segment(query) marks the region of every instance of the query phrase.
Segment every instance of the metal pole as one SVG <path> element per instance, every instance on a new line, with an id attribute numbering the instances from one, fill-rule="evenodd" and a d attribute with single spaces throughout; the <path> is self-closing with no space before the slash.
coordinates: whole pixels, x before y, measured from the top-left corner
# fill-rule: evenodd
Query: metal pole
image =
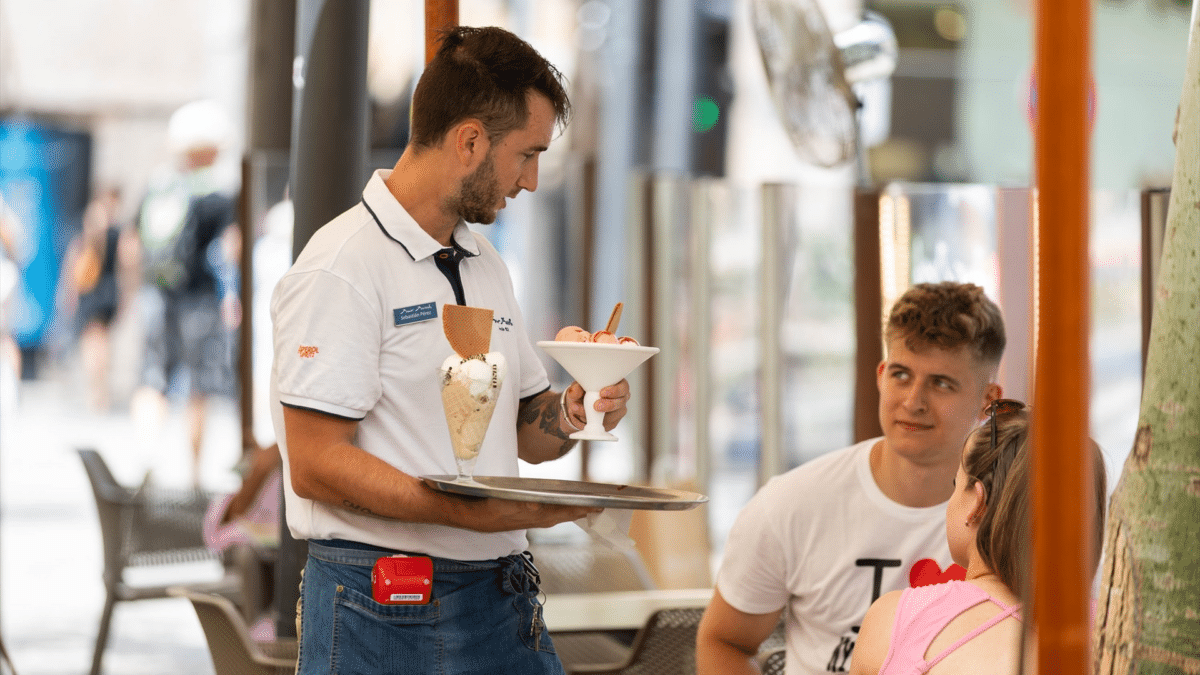
<path id="1" fill-rule="evenodd" d="M 690 212 L 691 216 L 690 245 L 691 258 L 690 289 L 692 304 L 688 323 L 691 359 L 690 367 L 693 386 L 693 412 L 695 467 L 695 484 L 706 494 L 711 493 L 712 463 L 709 423 L 712 406 L 712 313 L 711 304 L 712 296 L 711 245 L 717 217 L 727 200 L 726 185 L 720 180 L 701 179 L 692 183 Z"/>
<path id="2" fill-rule="evenodd" d="M 294 99 L 291 173 L 295 214 L 293 255 L 297 257 L 315 230 L 360 199 L 367 163 L 367 116 L 366 67 L 369 0 L 299 0 L 297 17 L 296 58 L 293 68 Z"/>
<path id="3" fill-rule="evenodd" d="M 783 273 L 785 242 L 785 233 L 791 225 L 797 197 L 795 185 L 782 184 L 763 184 L 761 191 L 761 256 L 759 294 L 759 344 L 760 356 L 759 387 L 761 430 L 758 481 L 760 487 L 782 471 L 784 465 L 782 431 L 782 390 L 783 365 L 780 331 L 782 320 L 782 300 L 786 281 Z"/>
<path id="4" fill-rule="evenodd" d="M 650 176 L 651 192 L 648 268 L 647 283 L 653 302 L 649 328 L 655 345 L 679 345 L 682 337 L 677 330 L 678 306 L 680 301 L 675 282 L 678 276 L 680 262 L 676 242 L 686 214 L 687 182 L 679 173 L 663 172 Z M 651 368 L 653 405 L 648 419 L 651 441 L 648 447 L 648 477 L 652 484 L 657 480 L 674 481 L 678 475 L 679 434 L 675 423 L 681 411 L 676 391 L 680 365 L 679 349 L 665 349 L 647 365 Z"/>
<path id="5" fill-rule="evenodd" d="M 242 232 L 240 297 L 242 312 L 238 349 L 238 368 L 240 387 L 243 454 L 250 452 L 258 446 L 254 434 L 254 385 L 253 381 L 254 291 L 253 249 L 259 233 L 255 204 L 266 200 L 254 175 L 255 158 L 267 151 L 287 151 L 291 141 L 291 126 L 290 112 L 292 108 L 291 67 L 295 52 L 295 4 L 265 0 L 255 0 L 250 7 L 252 39 L 246 118 L 246 149 L 242 161 L 242 183 L 239 207 L 239 221 Z"/>
<path id="6" fill-rule="evenodd" d="M 315 231 L 360 198 L 368 155 L 366 69 L 369 0 L 298 0 L 296 25 L 291 166 L 291 184 L 295 216 L 293 232 L 293 256 L 297 257 Z M 295 624 L 286 611 L 296 605 L 300 575 L 307 557 L 307 544 L 290 538 L 285 516 L 282 512 L 281 542 L 275 585 L 275 606 L 279 611 L 277 635 L 295 637 Z"/>
<path id="7" fill-rule="evenodd" d="M 1034 421 L 1033 506 L 1032 524 L 1034 549 L 1032 615 L 1029 623 L 1037 632 L 1037 672 L 1078 675 L 1089 672 L 1089 603 L 1091 540 L 1091 456 L 1087 450 L 1089 346 L 1088 225 L 1089 156 L 1088 83 L 1091 73 L 1090 37 L 1091 11 L 1089 0 L 1039 0 L 1037 7 L 1035 74 L 1037 104 L 1035 127 L 1039 278 Z"/>

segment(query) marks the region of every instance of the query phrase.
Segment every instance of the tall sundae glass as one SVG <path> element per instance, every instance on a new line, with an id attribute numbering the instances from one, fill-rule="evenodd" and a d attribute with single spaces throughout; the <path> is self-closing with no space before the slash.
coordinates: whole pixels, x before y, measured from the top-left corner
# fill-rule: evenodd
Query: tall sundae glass
<path id="1" fill-rule="evenodd" d="M 506 372 L 506 362 L 502 353 L 493 352 L 476 355 L 465 359 L 456 354 L 447 358 L 440 368 L 442 401 L 458 470 L 459 480 L 472 481 L 474 467 L 497 402 Z"/>
<path id="2" fill-rule="evenodd" d="M 442 402 L 458 472 L 457 482 L 473 482 L 473 471 L 488 427 L 492 418 L 507 371 L 506 360 L 501 352 L 489 352 L 492 323 L 492 310 L 448 304 L 443 306 L 443 329 L 455 353 L 446 358 L 439 369 Z"/>

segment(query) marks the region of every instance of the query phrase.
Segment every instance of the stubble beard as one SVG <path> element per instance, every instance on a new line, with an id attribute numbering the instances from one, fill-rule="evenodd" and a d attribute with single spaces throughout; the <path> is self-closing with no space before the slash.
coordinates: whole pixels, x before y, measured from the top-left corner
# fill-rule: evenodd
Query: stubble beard
<path id="1" fill-rule="evenodd" d="M 465 221 L 480 224 L 492 224 L 497 218 L 497 205 L 501 198 L 501 192 L 497 184 L 494 160 L 490 150 L 481 164 L 472 174 L 463 179 L 456 194 L 447 198 L 447 206 L 449 211 L 458 215 Z"/>

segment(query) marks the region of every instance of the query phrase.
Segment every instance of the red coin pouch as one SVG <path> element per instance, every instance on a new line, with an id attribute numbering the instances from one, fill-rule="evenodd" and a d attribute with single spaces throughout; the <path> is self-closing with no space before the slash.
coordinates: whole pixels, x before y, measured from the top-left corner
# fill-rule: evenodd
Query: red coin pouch
<path id="1" fill-rule="evenodd" d="M 379 558 L 372 569 L 372 587 L 374 600 L 382 604 L 426 604 L 430 602 L 432 586 L 432 560 L 427 557 L 392 556 Z"/>

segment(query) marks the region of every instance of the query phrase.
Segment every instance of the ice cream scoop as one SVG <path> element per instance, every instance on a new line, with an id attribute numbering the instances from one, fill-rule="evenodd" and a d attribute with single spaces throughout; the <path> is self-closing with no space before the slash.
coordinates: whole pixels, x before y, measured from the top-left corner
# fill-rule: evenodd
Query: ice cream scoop
<path id="1" fill-rule="evenodd" d="M 555 341 L 580 342 L 588 342 L 591 338 L 591 333 L 578 326 L 567 326 L 558 331 L 555 337 Z"/>
<path id="2" fill-rule="evenodd" d="M 611 332 L 605 330 L 603 331 L 598 331 L 592 335 L 591 342 L 603 344 L 618 344 L 618 338 Z"/>

